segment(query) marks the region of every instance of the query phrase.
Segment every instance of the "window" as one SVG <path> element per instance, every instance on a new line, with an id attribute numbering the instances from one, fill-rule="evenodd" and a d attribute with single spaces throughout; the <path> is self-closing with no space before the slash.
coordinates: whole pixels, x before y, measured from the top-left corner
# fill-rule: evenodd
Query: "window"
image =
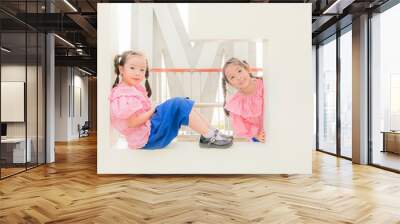
<path id="1" fill-rule="evenodd" d="M 319 46 L 318 51 L 318 95 L 318 149 L 324 151 L 332 153 L 336 153 L 336 41 L 334 36 L 331 40 Z"/>
<path id="2" fill-rule="evenodd" d="M 340 137 L 341 141 L 340 154 L 345 157 L 352 158 L 352 37 L 351 26 L 347 28 L 350 30 L 344 30 L 342 35 L 340 37 L 340 119 L 341 123 L 340 128 Z"/>
<path id="3" fill-rule="evenodd" d="M 399 61 L 400 55 L 400 34 L 398 31 L 398 25 L 400 22 L 400 5 L 397 5 L 381 13 L 374 15 L 371 20 L 372 28 L 372 56 L 371 93 L 372 97 L 371 102 L 372 106 L 371 117 L 372 123 L 371 127 L 372 139 L 372 155 L 371 153 L 372 164 L 396 170 L 400 170 L 400 151 L 396 151 L 400 146 L 400 133 L 392 132 L 400 129 L 400 65 Z"/>

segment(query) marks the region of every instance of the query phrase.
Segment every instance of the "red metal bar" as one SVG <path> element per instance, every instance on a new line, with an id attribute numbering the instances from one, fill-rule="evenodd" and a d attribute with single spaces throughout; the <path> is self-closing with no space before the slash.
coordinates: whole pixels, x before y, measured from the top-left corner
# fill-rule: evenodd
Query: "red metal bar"
<path id="1" fill-rule="evenodd" d="M 181 73 L 186 72 L 222 72 L 222 69 L 220 68 L 154 68 L 150 69 L 150 72 L 154 73 L 169 72 Z M 250 71 L 253 72 L 259 72 L 264 70 L 261 68 L 250 68 Z"/>

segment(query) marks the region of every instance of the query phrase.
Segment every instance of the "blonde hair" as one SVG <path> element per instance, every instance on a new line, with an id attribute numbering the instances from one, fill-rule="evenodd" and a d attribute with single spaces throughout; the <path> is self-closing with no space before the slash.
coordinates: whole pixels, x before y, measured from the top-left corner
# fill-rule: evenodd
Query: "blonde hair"
<path id="1" fill-rule="evenodd" d="M 119 79 L 120 74 L 119 67 L 119 66 L 123 66 L 126 62 L 127 58 L 130 56 L 140 56 L 144 57 L 146 61 L 146 64 L 145 79 L 146 77 L 145 86 L 147 93 L 149 98 L 152 94 L 151 88 L 148 81 L 149 73 L 149 67 L 147 58 L 143 52 L 130 50 L 128 51 L 126 51 L 119 55 L 116 55 L 114 58 L 114 71 L 117 75 L 117 77 L 113 85 L 113 88 L 117 86 L 120 80 Z"/>

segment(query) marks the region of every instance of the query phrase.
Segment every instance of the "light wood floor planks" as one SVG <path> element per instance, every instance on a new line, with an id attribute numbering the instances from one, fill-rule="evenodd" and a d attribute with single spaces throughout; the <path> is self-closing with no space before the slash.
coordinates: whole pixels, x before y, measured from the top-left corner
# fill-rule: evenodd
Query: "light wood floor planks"
<path id="1" fill-rule="evenodd" d="M 153 223 L 277 223 L 368 223 L 375 224 L 400 223 L 400 175 L 368 166 L 353 165 L 350 161 L 336 158 L 316 151 L 313 155 L 313 175 L 160 175 L 156 176 L 114 175 L 100 176 L 96 174 L 96 140 L 94 136 L 66 144 L 56 144 L 56 163 L 40 167 L 0 181 L 0 223 Z"/>

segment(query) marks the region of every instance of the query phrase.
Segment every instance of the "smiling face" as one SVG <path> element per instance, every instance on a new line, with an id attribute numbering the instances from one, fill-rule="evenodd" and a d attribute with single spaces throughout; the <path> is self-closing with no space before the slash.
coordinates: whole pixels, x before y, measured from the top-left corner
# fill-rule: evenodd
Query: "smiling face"
<path id="1" fill-rule="evenodd" d="M 245 88 L 249 86 L 251 81 L 251 77 L 248 69 L 240 65 L 233 63 L 227 65 L 224 71 L 224 72 L 226 79 L 230 85 L 239 90 L 245 89 Z"/>
<path id="2" fill-rule="evenodd" d="M 122 81 L 127 84 L 132 86 L 133 85 L 137 85 L 141 83 L 145 78 L 145 75 L 147 67 L 147 63 L 145 57 L 140 55 L 132 55 L 128 56 L 126 61 L 124 65 L 120 65 L 119 68 L 120 73 L 122 77 Z"/>

